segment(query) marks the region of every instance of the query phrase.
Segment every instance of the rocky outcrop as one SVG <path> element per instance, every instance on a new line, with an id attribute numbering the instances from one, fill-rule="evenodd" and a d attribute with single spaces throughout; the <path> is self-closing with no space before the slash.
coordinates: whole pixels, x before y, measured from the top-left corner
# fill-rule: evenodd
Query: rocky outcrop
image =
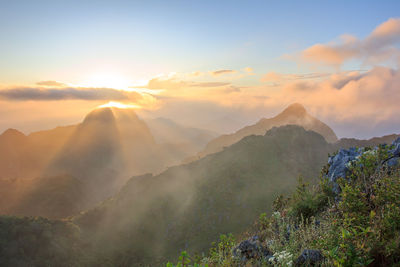
<path id="1" fill-rule="evenodd" d="M 340 188 L 336 181 L 340 178 L 345 178 L 349 170 L 349 163 L 354 160 L 361 155 L 362 151 L 356 148 L 351 148 L 349 149 L 340 149 L 337 154 L 329 158 L 328 162 L 329 166 L 328 178 L 332 184 L 334 193 L 336 194 L 340 193 Z"/>
<path id="2" fill-rule="evenodd" d="M 375 153 L 378 148 L 376 147 L 371 150 L 366 150 L 363 148 L 353 148 L 346 149 L 340 149 L 336 155 L 330 157 L 328 161 L 329 167 L 327 176 L 332 185 L 334 194 L 340 194 L 340 187 L 336 181 L 340 178 L 346 178 L 348 175 L 349 169 L 351 162 L 356 160 L 365 153 Z M 387 159 L 382 162 L 382 165 L 387 163 L 387 166 L 392 167 L 399 164 L 400 158 L 400 138 L 397 138 L 392 144 L 389 150 L 389 155 Z"/>
<path id="3" fill-rule="evenodd" d="M 392 155 L 388 161 L 387 162 L 388 166 L 392 167 L 400 163 L 400 138 L 399 138 L 395 140 L 392 145 L 395 147 L 391 150 L 390 149 L 390 154 Z"/>

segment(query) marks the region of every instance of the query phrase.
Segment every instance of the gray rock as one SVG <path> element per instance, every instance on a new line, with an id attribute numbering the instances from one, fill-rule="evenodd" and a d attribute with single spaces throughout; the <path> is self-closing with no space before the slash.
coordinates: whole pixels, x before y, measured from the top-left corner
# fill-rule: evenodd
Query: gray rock
<path id="1" fill-rule="evenodd" d="M 253 237 L 247 240 L 243 241 L 237 246 L 233 249 L 233 253 L 232 253 L 235 258 L 239 258 L 242 262 L 246 262 L 251 259 L 260 259 L 262 258 L 267 259 L 271 257 L 272 257 L 272 252 L 267 248 L 262 245 L 257 236 L 253 236 Z"/>
<path id="2" fill-rule="evenodd" d="M 400 157 L 400 138 L 396 139 L 392 144 L 394 147 L 395 148 L 391 150 L 390 153 L 394 155 L 392 156 L 399 157 Z"/>
<path id="3" fill-rule="evenodd" d="M 400 162 L 400 157 L 395 157 L 393 158 L 392 158 L 387 161 L 387 165 L 390 167 L 392 167 L 397 166 Z"/>
<path id="4" fill-rule="evenodd" d="M 318 250 L 305 249 L 302 253 L 295 261 L 295 266 L 313 266 L 317 265 L 322 262 L 324 258 L 321 252 Z"/>
<path id="5" fill-rule="evenodd" d="M 363 148 L 358 149 L 356 148 L 352 148 L 348 149 L 340 149 L 336 155 L 329 158 L 328 162 L 330 166 L 327 175 L 331 184 L 332 184 L 333 191 L 337 196 L 341 191 L 337 181 L 340 177 L 346 179 L 349 171 L 348 167 L 351 161 L 355 160 L 359 157 L 365 152 Z M 393 167 L 400 164 L 400 138 L 397 138 L 391 145 L 395 147 L 389 151 L 389 159 L 385 162 L 389 167 Z M 373 152 L 379 149 L 375 147 L 372 151 Z"/>
<path id="6" fill-rule="evenodd" d="M 347 172 L 349 171 L 347 166 L 350 162 L 354 160 L 362 154 L 361 149 L 351 148 L 349 149 L 340 149 L 336 155 L 329 158 L 328 162 L 330 165 L 328 173 L 328 176 L 329 180 L 332 184 L 334 193 L 339 195 L 340 191 L 340 187 L 337 183 L 338 178 L 346 178 Z"/>

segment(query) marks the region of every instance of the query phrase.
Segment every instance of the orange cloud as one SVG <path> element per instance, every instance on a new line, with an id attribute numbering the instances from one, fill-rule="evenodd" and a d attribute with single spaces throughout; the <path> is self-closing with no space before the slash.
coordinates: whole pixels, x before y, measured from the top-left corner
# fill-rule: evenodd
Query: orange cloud
<path id="1" fill-rule="evenodd" d="M 269 72 L 267 73 L 261 77 L 261 81 L 263 82 L 276 83 L 274 84 L 282 83 L 295 80 L 308 79 L 313 79 L 326 77 L 330 75 L 329 73 L 316 73 L 296 74 L 283 74 L 275 72 Z"/>
<path id="2" fill-rule="evenodd" d="M 397 117 L 400 111 L 400 107 L 398 104 L 400 100 L 400 92 L 397 87 L 400 83 L 400 72 L 386 67 L 376 67 L 366 73 L 352 72 L 347 72 L 331 75 L 328 79 L 321 81 L 297 81 L 286 85 L 278 92 L 272 96 L 271 101 L 278 101 L 286 103 L 301 102 L 311 109 L 318 111 L 317 114 L 339 121 L 343 121 L 355 120 L 361 118 L 371 121 L 379 121 L 386 120 Z"/>
<path id="3" fill-rule="evenodd" d="M 392 18 L 377 26 L 365 39 L 360 40 L 353 36 L 349 35 L 344 35 L 340 37 L 338 42 L 333 42 L 326 44 L 316 44 L 306 49 L 300 53 L 300 59 L 306 62 L 340 66 L 347 60 L 356 59 L 362 60 L 363 62 L 373 64 L 392 60 L 400 55 L 400 51 L 396 46 L 400 41 L 400 18 Z"/>

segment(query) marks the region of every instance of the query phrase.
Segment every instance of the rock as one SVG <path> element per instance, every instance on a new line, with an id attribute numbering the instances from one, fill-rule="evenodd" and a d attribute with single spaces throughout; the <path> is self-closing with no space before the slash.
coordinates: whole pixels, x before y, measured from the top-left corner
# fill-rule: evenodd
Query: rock
<path id="1" fill-rule="evenodd" d="M 396 157 L 392 158 L 387 161 L 387 165 L 390 167 L 392 167 L 396 166 L 400 163 L 400 159 L 399 157 Z"/>
<path id="2" fill-rule="evenodd" d="M 361 149 L 351 148 L 349 149 L 340 149 L 336 155 L 329 158 L 328 162 L 330 165 L 328 172 L 328 176 L 329 180 L 332 184 L 334 193 L 339 195 L 340 191 L 340 187 L 337 183 L 337 179 L 342 178 L 346 178 L 346 177 L 348 170 L 348 164 L 352 161 L 354 160 L 362 154 Z"/>
<path id="3" fill-rule="evenodd" d="M 393 140 L 392 146 L 394 146 L 394 148 L 390 150 L 389 149 L 390 157 L 386 162 L 389 167 L 393 167 L 398 165 L 400 162 L 400 138 L 399 138 L 394 141 Z"/>
<path id="4" fill-rule="evenodd" d="M 396 139 L 392 144 L 394 147 L 395 148 L 391 150 L 390 153 L 394 155 L 392 156 L 399 157 L 400 157 L 400 138 Z"/>
<path id="5" fill-rule="evenodd" d="M 272 252 L 267 248 L 262 245 L 257 236 L 253 236 L 253 237 L 247 240 L 243 241 L 237 246 L 233 249 L 233 253 L 234 257 L 239 258 L 242 262 L 246 262 L 251 259 L 259 259 L 263 258 L 268 259 L 272 256 Z"/>
<path id="6" fill-rule="evenodd" d="M 319 264 L 324 258 L 321 252 L 318 250 L 305 249 L 302 253 L 295 261 L 295 266 L 314 266 Z"/>

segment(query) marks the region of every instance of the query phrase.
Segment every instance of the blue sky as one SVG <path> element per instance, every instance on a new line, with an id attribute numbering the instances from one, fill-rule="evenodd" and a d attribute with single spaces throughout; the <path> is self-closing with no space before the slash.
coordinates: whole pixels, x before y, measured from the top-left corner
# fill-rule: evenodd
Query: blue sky
<path id="1" fill-rule="evenodd" d="M 281 55 L 303 49 L 315 43 L 325 43 L 344 33 L 349 33 L 361 38 L 366 36 L 373 28 L 389 18 L 398 16 L 400 8 L 400 1 L 19 1 L 2 1 L 0 12 L 0 31 L 2 38 L 0 45 L 0 70 L 2 74 L 0 81 L 4 83 L 56 79 L 78 81 L 86 74 L 88 68 L 97 69 L 113 69 L 138 79 L 172 71 L 183 72 L 216 69 L 237 69 L 249 66 L 260 72 L 276 71 L 281 72 L 301 72 L 296 65 L 279 59 Z"/>

